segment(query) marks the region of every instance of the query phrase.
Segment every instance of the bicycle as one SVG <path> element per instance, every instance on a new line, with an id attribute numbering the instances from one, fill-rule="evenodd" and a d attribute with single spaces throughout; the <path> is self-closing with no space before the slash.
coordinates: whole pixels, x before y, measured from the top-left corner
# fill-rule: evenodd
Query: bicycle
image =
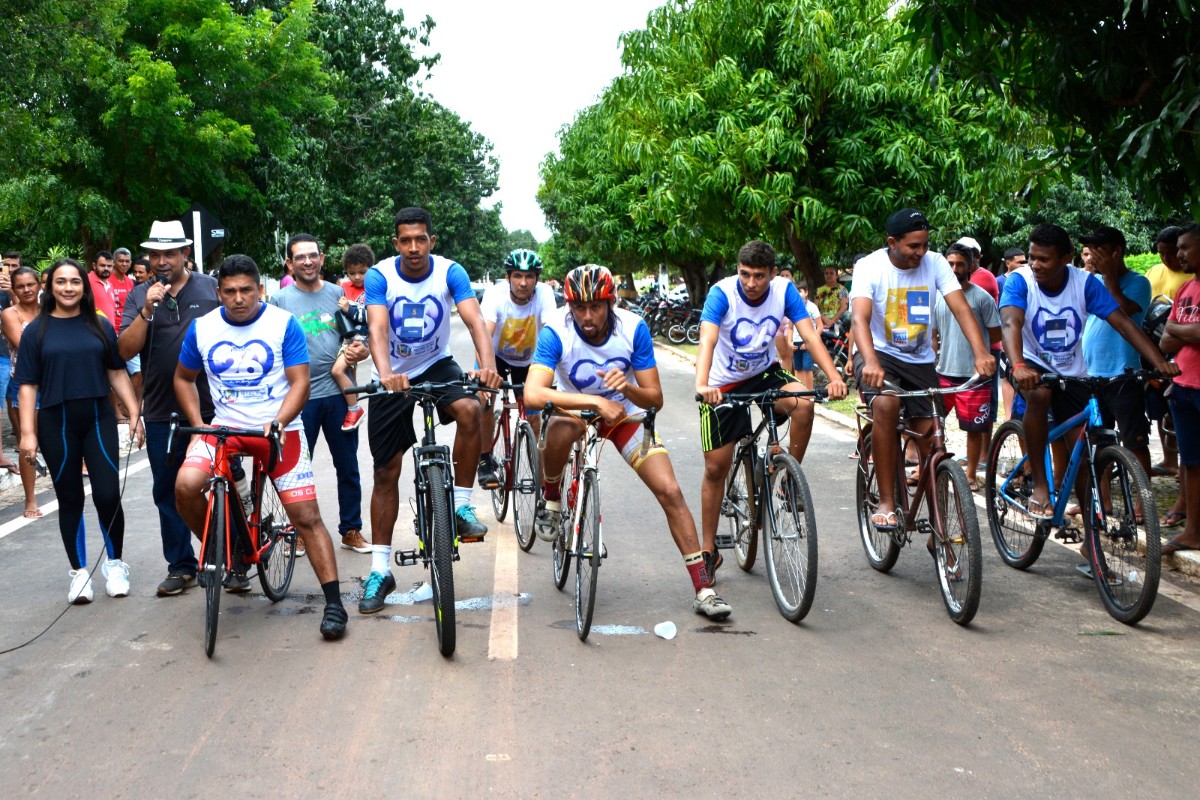
<path id="1" fill-rule="evenodd" d="M 781 615 L 790 622 L 798 623 L 807 615 L 814 599 L 817 581 L 818 539 L 811 493 L 799 462 L 780 445 L 774 403 L 783 398 L 811 398 L 820 403 L 827 397 L 825 390 L 785 391 L 781 389 L 770 389 L 755 394 L 725 394 L 721 404 L 736 407 L 759 406 L 760 420 L 751 434 L 741 439 L 735 446 L 732 465 L 727 477 L 719 514 L 728 520 L 729 534 L 716 536 L 715 546 L 719 549 L 733 548 L 739 568 L 750 572 L 756 560 L 760 530 L 769 544 L 766 550 L 767 572 L 773 596 Z M 758 442 L 765 429 L 766 444 L 760 448 Z"/>
<path id="2" fill-rule="evenodd" d="M 1090 399 L 1083 410 L 1048 431 L 1046 455 L 1046 476 L 1054 476 L 1050 444 L 1064 439 L 1072 428 L 1083 426 L 1059 485 L 1049 480 L 1053 513 L 1050 519 L 1036 519 L 1027 512 L 1033 477 L 1028 467 L 1023 422 L 1013 419 L 1000 426 L 990 447 L 985 482 L 987 514 L 992 537 L 1004 563 L 1022 571 L 1034 565 L 1053 530 L 1054 537 L 1069 543 L 1082 541 L 1078 530 L 1065 523 L 1065 509 L 1080 469 L 1086 464 L 1090 498 L 1080 500 L 1087 539 L 1091 575 L 1108 613 L 1123 623 L 1133 625 L 1145 617 L 1155 603 L 1161 568 L 1161 547 L 1156 506 L 1148 477 L 1134 455 L 1116 442 L 1116 432 L 1104 425 L 1098 401 L 1099 392 L 1115 383 L 1128 380 L 1147 381 L 1158 373 L 1141 370 L 1109 378 L 1074 378 L 1051 374 L 1042 376 L 1043 385 L 1076 383 L 1088 389 Z"/>
<path id="3" fill-rule="evenodd" d="M 496 391 L 471 381 L 427 382 L 412 383 L 406 392 L 393 392 L 384 388 L 377 380 L 366 385 L 347 388 L 343 393 L 370 396 L 405 393 L 415 397 L 422 410 L 423 436 L 419 445 L 412 447 L 416 501 L 414 528 L 419 541 L 416 550 L 395 550 L 394 559 L 397 566 L 415 565 L 419 562 L 429 571 L 439 652 L 445 657 L 453 655 L 456 644 L 456 623 L 453 562 L 460 560 L 459 547 L 461 543 L 480 541 L 479 537 L 459 537 L 454 519 L 453 474 L 454 464 L 449 447 L 437 443 L 435 432 L 436 392 L 459 388 L 475 393 Z"/>
<path id="4" fill-rule="evenodd" d="M 592 623 L 599 567 L 608 554 L 602 538 L 599 487 L 599 453 L 605 439 L 600 435 L 599 424 L 604 421 L 598 412 L 557 409 L 551 402 L 544 407 L 539 449 L 544 449 L 546 433 L 552 414 L 575 420 L 585 427 L 585 432 L 574 441 L 561 478 L 562 502 L 558 524 L 559 532 L 552 544 L 552 567 L 555 586 L 560 590 L 566 585 L 572 558 L 577 559 L 575 595 L 577 633 L 581 641 L 586 641 Z M 628 416 L 623 422 L 640 422 L 645 429 L 640 453 L 645 455 L 654 439 L 655 407 L 650 407 L 642 414 Z"/>
<path id="5" fill-rule="evenodd" d="M 878 479 L 872 455 L 873 423 L 869 405 L 860 405 L 856 410 L 858 427 L 856 497 L 860 537 L 869 563 L 877 571 L 887 573 L 896 563 L 901 548 L 912 542 L 915 531 L 932 538 L 934 546 L 928 548 L 935 561 L 940 592 L 950 619 L 961 625 L 969 624 L 977 612 L 981 594 L 982 552 L 977 514 L 966 474 L 945 447 L 945 410 L 941 396 L 975 388 L 982 383 L 977 375 L 959 386 L 905 391 L 885 380 L 882 393 L 899 398 L 928 398 L 934 407 L 933 423 L 929 431 L 922 434 L 907 426 L 903 406 L 895 434 L 899 439 L 895 469 L 896 527 L 890 531 L 877 529 L 871 520 L 879 504 Z M 904 455 L 906 441 L 919 442 L 929 440 L 928 449 L 918 465 L 919 477 L 911 492 L 906 479 Z M 928 509 L 927 517 L 918 515 L 924 502 Z"/>
<path id="6" fill-rule="evenodd" d="M 269 475 L 282 454 L 278 430 L 268 437 L 262 429 L 237 429 L 224 426 L 193 427 L 180 425 L 180 416 L 173 414 L 170 420 L 167 452 L 172 454 L 175 434 L 210 436 L 216 439 L 212 476 L 208 482 L 208 500 L 205 526 L 201 541 L 197 581 L 205 590 L 206 605 L 204 642 L 206 655 L 211 658 L 215 648 L 221 594 L 227 575 L 235 571 L 233 566 L 256 564 L 259 581 L 265 595 L 274 603 L 286 597 L 294 571 L 297 533 L 289 521 Z M 271 452 L 267 463 L 254 462 L 249 499 L 240 497 L 230 461 L 234 453 L 229 445 L 229 438 L 270 438 Z"/>
<path id="7" fill-rule="evenodd" d="M 501 523 L 506 518 L 511 496 L 514 518 L 513 523 L 519 545 L 523 551 L 529 552 L 535 540 L 533 523 L 536 512 L 537 493 L 540 487 L 540 464 L 535 435 L 526 415 L 523 395 L 515 394 L 523 389 L 523 384 L 505 383 L 500 384 L 500 404 L 494 409 L 495 421 L 492 453 L 501 447 L 503 455 L 497 459 L 500 484 L 497 488 L 490 490 L 492 505 L 496 520 Z M 517 419 L 515 438 L 513 434 L 513 414 Z"/>

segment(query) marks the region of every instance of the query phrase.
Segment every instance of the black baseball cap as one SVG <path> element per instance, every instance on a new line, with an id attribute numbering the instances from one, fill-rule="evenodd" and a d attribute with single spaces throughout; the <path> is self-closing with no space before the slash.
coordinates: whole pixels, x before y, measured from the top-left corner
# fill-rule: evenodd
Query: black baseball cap
<path id="1" fill-rule="evenodd" d="M 1107 226 L 1098 226 L 1090 236 L 1081 236 L 1079 241 L 1083 245 L 1087 246 L 1112 244 L 1121 246 L 1123 248 L 1127 247 L 1126 239 L 1123 233 L 1119 230 L 1115 228 Z"/>
<path id="2" fill-rule="evenodd" d="M 925 216 L 917 210 L 910 208 L 905 208 L 897 211 L 887 218 L 885 228 L 888 236 L 898 238 L 914 231 L 922 231 L 931 229 L 929 223 Z"/>

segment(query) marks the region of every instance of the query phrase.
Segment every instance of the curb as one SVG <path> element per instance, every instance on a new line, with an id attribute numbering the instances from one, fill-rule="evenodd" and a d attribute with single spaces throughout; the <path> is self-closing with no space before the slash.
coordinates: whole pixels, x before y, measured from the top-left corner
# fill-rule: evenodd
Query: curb
<path id="1" fill-rule="evenodd" d="M 1186 551 L 1165 557 L 1163 564 L 1164 572 L 1176 571 L 1191 578 L 1200 579 L 1200 551 Z M 857 426 L 854 419 L 825 408 L 817 403 L 814 410 L 818 417 L 852 431 L 857 432 Z M 655 347 L 671 353 L 677 357 L 694 365 L 695 361 L 693 356 L 668 344 L 655 341 Z M 974 499 L 978 508 L 987 509 L 983 497 L 977 495 Z"/>

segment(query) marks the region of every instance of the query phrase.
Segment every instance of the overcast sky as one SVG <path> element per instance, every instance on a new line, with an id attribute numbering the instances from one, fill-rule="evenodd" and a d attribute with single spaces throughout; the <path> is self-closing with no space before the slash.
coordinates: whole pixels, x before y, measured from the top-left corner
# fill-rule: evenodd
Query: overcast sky
<path id="1" fill-rule="evenodd" d="M 536 200 L 539 165 L 547 153 L 557 149 L 557 130 L 574 119 L 576 112 L 591 104 L 621 69 L 618 37 L 621 32 L 644 27 L 648 12 L 662 4 L 662 0 L 514 0 L 504 3 L 481 0 L 388 0 L 388 7 L 404 9 L 406 24 L 413 25 L 429 14 L 436 22 L 430 49 L 442 56 L 424 90 L 457 114 L 493 143 L 500 166 L 500 189 L 493 199 L 502 203 L 502 219 L 508 230 L 529 229 L 540 242 L 550 235 Z"/>

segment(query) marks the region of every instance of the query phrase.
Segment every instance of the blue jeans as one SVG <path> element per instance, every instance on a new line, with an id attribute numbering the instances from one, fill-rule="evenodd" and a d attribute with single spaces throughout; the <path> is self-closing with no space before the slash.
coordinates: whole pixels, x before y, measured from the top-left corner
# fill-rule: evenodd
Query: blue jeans
<path id="1" fill-rule="evenodd" d="M 176 510 L 175 497 L 176 478 L 188 443 L 188 437 L 177 437 L 175 454 L 169 457 L 166 451 L 169 432 L 169 422 L 145 422 L 147 452 L 153 479 L 152 496 L 159 511 L 160 529 L 164 557 L 168 564 L 168 574 L 196 575 L 198 564 L 192 544 L 192 534 Z"/>
<path id="2" fill-rule="evenodd" d="M 339 394 L 309 400 L 303 408 L 301 416 L 310 455 L 315 449 L 318 433 L 323 432 L 337 475 L 339 518 L 338 533 L 343 536 L 350 530 L 362 530 L 362 493 L 358 462 L 358 431 L 343 432 L 341 428 L 348 406 L 343 395 Z"/>

